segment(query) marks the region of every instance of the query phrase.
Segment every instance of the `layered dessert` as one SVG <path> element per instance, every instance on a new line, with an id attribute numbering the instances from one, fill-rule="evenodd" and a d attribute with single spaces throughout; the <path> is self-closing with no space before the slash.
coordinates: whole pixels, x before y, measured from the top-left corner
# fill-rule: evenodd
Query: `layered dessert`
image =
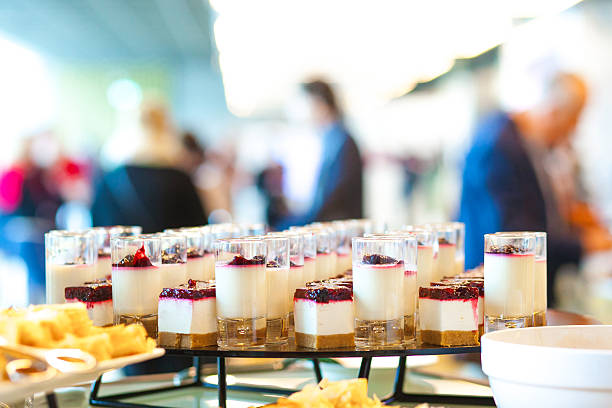
<path id="1" fill-rule="evenodd" d="M 478 288 L 467 286 L 429 286 L 419 288 L 419 317 L 422 343 L 444 346 L 466 346 L 479 344 L 478 317 L 478 300 L 479 292 Z"/>
<path id="2" fill-rule="evenodd" d="M 546 326 L 547 294 L 547 258 L 537 257 L 535 259 L 535 270 L 534 303 L 534 326 Z"/>
<path id="3" fill-rule="evenodd" d="M 51 264 L 47 263 L 46 268 L 46 302 L 49 304 L 56 304 L 65 303 L 65 288 L 79 286 L 85 282 L 92 282 L 95 278 L 97 268 L 96 264 Z"/>
<path id="4" fill-rule="evenodd" d="M 143 323 L 151 337 L 155 337 L 157 323 L 156 318 L 158 303 L 158 296 L 161 290 L 161 274 L 159 268 L 154 266 L 146 254 L 144 245 L 133 254 L 128 254 L 118 262 L 112 265 L 112 294 L 115 319 L 115 324 L 138 322 Z"/>
<path id="5" fill-rule="evenodd" d="M 294 296 L 295 336 L 296 344 L 300 347 L 323 349 L 347 347 L 354 347 L 354 313 L 352 292 L 348 287 L 327 283 L 320 283 L 297 289 Z"/>
<path id="6" fill-rule="evenodd" d="M 267 342 L 272 343 L 281 342 L 287 339 L 288 335 L 288 319 L 292 304 L 290 300 L 292 295 L 289 289 L 289 268 L 279 266 L 279 264 L 273 261 L 268 261 L 265 272 L 266 276 L 266 313 L 267 335 Z"/>
<path id="7" fill-rule="evenodd" d="M 404 263 L 388 256 L 377 254 L 364 255 L 361 262 L 353 264 L 353 292 L 355 300 L 356 332 L 357 342 L 370 343 L 374 342 L 384 344 L 403 340 L 404 292 Z M 378 338 L 374 341 L 373 336 Z"/>
<path id="8" fill-rule="evenodd" d="M 265 258 L 261 256 L 256 256 L 250 259 L 236 255 L 230 262 L 222 261 L 216 263 L 215 270 L 218 332 L 220 337 L 219 344 L 227 344 L 240 343 L 243 338 L 245 343 L 264 342 L 266 335 L 266 296 L 267 290 Z M 282 305 L 286 305 L 285 296 L 280 296 Z"/>
<path id="9" fill-rule="evenodd" d="M 86 307 L 88 316 L 95 326 L 103 327 L 113 325 L 113 312 L 112 287 L 110 283 L 106 281 L 95 281 L 93 282 L 86 282 L 82 285 L 69 287 L 65 287 L 65 298 L 67 303 L 83 303 Z"/>
<path id="10" fill-rule="evenodd" d="M 158 341 L 160 346 L 172 348 L 197 348 L 216 345 L 217 339 L 216 301 L 215 283 L 208 281 L 189 280 L 188 284 L 183 284 L 173 288 L 164 288 L 159 296 L 158 317 Z"/>
<path id="11" fill-rule="evenodd" d="M 444 238 L 438 238 L 438 247 L 437 266 L 436 268 L 437 272 L 437 276 L 434 277 L 436 281 L 442 279 L 442 277 L 455 274 L 456 268 L 455 264 L 456 254 L 456 244 L 450 242 Z"/>
<path id="12" fill-rule="evenodd" d="M 484 281 L 486 295 L 485 310 L 485 316 L 504 319 L 519 319 L 532 318 L 533 311 L 534 289 L 534 253 L 525 253 L 521 248 L 511 245 L 491 246 L 484 256 Z"/>
<path id="13" fill-rule="evenodd" d="M 431 286 L 455 286 L 460 285 L 474 287 L 479 290 L 478 304 L 477 308 L 478 312 L 479 336 L 481 336 L 484 332 L 484 279 L 474 278 L 457 278 L 455 279 L 446 279 L 440 282 L 432 282 Z"/>
<path id="14" fill-rule="evenodd" d="M 162 263 L 159 268 L 161 275 L 161 285 L 165 288 L 172 288 L 184 283 L 187 282 L 187 264 L 184 260 L 178 253 L 174 253 L 164 249 L 161 256 Z"/>
<path id="15" fill-rule="evenodd" d="M 293 296 L 296 289 L 304 285 L 304 276 L 303 278 L 304 270 L 304 265 L 297 264 L 292 261 L 290 263 L 290 268 L 288 276 L 288 297 L 289 303 L 288 309 L 291 315 L 293 312 Z"/>
<path id="16" fill-rule="evenodd" d="M 312 257 L 304 256 L 304 260 L 303 279 L 304 284 L 315 281 L 316 279 L 316 258 Z"/>

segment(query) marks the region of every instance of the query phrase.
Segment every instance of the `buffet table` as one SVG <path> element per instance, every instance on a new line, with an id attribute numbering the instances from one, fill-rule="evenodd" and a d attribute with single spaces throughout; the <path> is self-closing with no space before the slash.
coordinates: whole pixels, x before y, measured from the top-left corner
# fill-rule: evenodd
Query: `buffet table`
<path id="1" fill-rule="evenodd" d="M 318 359 L 334 357 L 362 357 L 358 377 L 368 378 L 373 357 L 394 356 L 400 357 L 395 377 L 393 392 L 383 400 L 387 403 L 400 402 L 427 402 L 437 404 L 449 404 L 494 406 L 493 397 L 405 393 L 403 389 L 406 372 L 406 356 L 418 355 L 469 354 L 475 355 L 481 351 L 479 346 L 462 347 L 438 347 L 420 344 L 409 345 L 402 348 L 369 350 L 365 349 L 336 349 L 320 351 L 296 347 L 291 338 L 288 344 L 281 346 L 268 346 L 254 350 L 223 350 L 216 347 L 208 347 L 196 350 L 166 349 L 168 355 L 193 357 L 196 374 L 192 382 L 162 388 L 111 395 L 100 396 L 100 389 L 102 385 L 101 376 L 93 383 L 89 403 L 94 406 L 119 407 L 147 407 L 151 405 L 122 402 L 130 398 L 146 396 L 151 397 L 158 394 L 174 390 L 197 387 L 213 388 L 217 389 L 219 406 L 226 407 L 227 391 L 241 391 L 263 393 L 281 396 L 290 394 L 296 391 L 291 389 L 237 385 L 227 385 L 226 358 L 267 358 L 308 359 L 312 361 L 315 379 L 319 381 L 324 377 Z M 548 325 L 587 324 L 597 324 L 597 321 L 589 317 L 561 311 L 548 310 Z M 211 384 L 204 381 L 201 375 L 202 357 L 213 357 L 217 359 L 218 384 Z"/>

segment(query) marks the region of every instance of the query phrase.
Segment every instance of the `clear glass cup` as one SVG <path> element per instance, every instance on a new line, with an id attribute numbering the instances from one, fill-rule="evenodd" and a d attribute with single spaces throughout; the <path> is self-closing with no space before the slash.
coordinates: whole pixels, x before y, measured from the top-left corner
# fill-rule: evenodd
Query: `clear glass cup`
<path id="1" fill-rule="evenodd" d="M 426 224 L 422 227 L 431 229 L 434 233 L 436 237 L 434 249 L 436 253 L 434 261 L 434 273 L 432 281 L 439 281 L 446 277 L 452 277 L 456 275 L 456 260 L 457 236 L 458 232 L 456 227 L 450 223 L 435 223 L 431 224 Z"/>
<path id="2" fill-rule="evenodd" d="M 313 229 L 312 231 L 315 237 L 317 247 L 316 260 L 315 266 L 316 264 L 315 280 L 323 280 L 328 279 L 335 275 L 335 265 L 332 247 L 335 239 L 334 234 L 328 229 Z"/>
<path id="3" fill-rule="evenodd" d="M 235 238 L 216 240 L 214 244 L 215 252 L 215 265 L 216 287 L 218 347 L 234 349 L 241 349 L 265 346 L 266 336 L 267 289 L 266 282 L 266 242 L 261 239 L 252 239 Z"/>
<path id="4" fill-rule="evenodd" d="M 355 307 L 355 342 L 360 347 L 392 347 L 403 343 L 404 313 L 404 267 L 403 263 L 405 240 L 400 238 L 385 237 L 353 238 L 353 288 Z"/>
<path id="5" fill-rule="evenodd" d="M 485 332 L 495 331 L 507 328 L 515 328 L 533 326 L 534 300 L 535 236 L 531 233 L 516 232 L 512 233 L 485 234 L 484 271 L 485 301 Z"/>
<path id="6" fill-rule="evenodd" d="M 137 235 L 142 233 L 142 228 L 139 226 L 126 226 L 117 225 L 113 226 L 105 226 L 92 228 L 96 236 L 98 252 L 98 259 L 96 269 L 95 279 L 100 280 L 110 280 L 111 274 L 111 255 L 110 238 L 116 236 L 130 236 Z"/>
<path id="7" fill-rule="evenodd" d="M 428 287 L 434 279 L 434 260 L 435 252 L 434 250 L 436 238 L 434 232 L 430 229 L 417 228 L 412 226 L 404 226 L 403 230 L 390 232 L 391 235 L 408 233 L 414 236 L 417 241 L 417 291 L 419 287 Z"/>
<path id="8" fill-rule="evenodd" d="M 289 299 L 289 327 L 293 326 L 293 299 L 296 289 L 305 286 L 304 275 L 303 277 L 305 268 L 304 263 L 304 236 L 298 231 L 285 231 L 281 233 L 268 234 L 268 236 L 286 237 L 289 241 L 289 252 L 290 264 L 288 281 Z"/>
<path id="9" fill-rule="evenodd" d="M 284 236 L 273 235 L 264 237 L 264 241 L 266 245 L 266 303 L 266 317 L 267 335 L 266 342 L 270 344 L 286 343 L 288 339 L 289 317 L 293 303 L 293 293 L 290 292 L 289 282 L 290 266 L 290 243 L 288 237 Z"/>
<path id="10" fill-rule="evenodd" d="M 187 279 L 199 280 L 203 281 L 213 279 L 213 274 L 214 268 L 210 267 L 213 260 L 212 254 L 207 254 L 207 249 L 211 248 L 209 241 L 211 237 L 203 227 L 186 227 L 177 229 L 167 229 L 163 231 L 166 233 L 181 234 L 186 238 L 187 246 L 187 262 L 186 266 L 187 272 Z"/>
<path id="11" fill-rule="evenodd" d="M 172 232 L 166 232 L 159 234 L 161 242 L 161 263 L 160 267 L 162 288 L 173 288 L 183 284 L 187 283 L 188 279 L 187 260 L 187 239 L 184 234 Z"/>
<path id="12" fill-rule="evenodd" d="M 46 304 L 58 304 L 65 303 L 65 287 L 81 286 L 86 282 L 90 282 L 94 280 L 96 273 L 97 252 L 96 235 L 92 230 L 74 232 L 70 231 L 54 230 L 45 234 L 46 292 Z"/>
<path id="13" fill-rule="evenodd" d="M 112 278 L 113 311 L 115 324 L 142 324 L 150 337 L 157 338 L 157 319 L 158 297 L 162 289 L 162 277 L 160 267 L 162 262 L 161 255 L 161 238 L 155 234 L 118 237 L 111 238 Z"/>
<path id="14" fill-rule="evenodd" d="M 456 241 L 455 264 L 455 275 L 459 275 L 465 272 L 465 224 L 462 222 L 451 222 L 450 224 L 455 228 L 456 232 Z"/>
<path id="15" fill-rule="evenodd" d="M 335 273 L 337 277 L 343 275 L 352 268 L 352 241 L 354 228 L 351 228 L 350 222 L 342 221 L 332 221 L 332 226 L 335 231 L 336 239 L 335 249 L 336 255 L 336 268 Z"/>

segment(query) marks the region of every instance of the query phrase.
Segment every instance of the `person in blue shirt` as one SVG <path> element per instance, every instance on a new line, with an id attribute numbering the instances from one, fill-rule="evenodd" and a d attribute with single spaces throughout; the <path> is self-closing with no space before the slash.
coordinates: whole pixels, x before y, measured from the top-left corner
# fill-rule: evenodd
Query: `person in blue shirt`
<path id="1" fill-rule="evenodd" d="M 567 141 L 574 130 L 586 100 L 587 91 L 584 83 L 576 74 L 558 73 L 543 85 L 541 98 L 527 109 L 511 113 L 497 112 L 486 117 L 476 129 L 472 146 L 466 157 L 462 180 L 463 184 L 460 205 L 460 220 L 466 224 L 466 268 L 474 268 L 483 262 L 484 234 L 500 231 L 546 231 L 548 235 L 548 285 L 549 303 L 554 303 L 554 278 L 557 271 L 564 264 L 578 264 L 584 252 L 607 249 L 610 244 L 609 238 L 581 235 L 570 229 L 560 213 L 550 181 L 542 162 L 549 149 Z"/>
<path id="2" fill-rule="evenodd" d="M 329 221 L 338 219 L 363 218 L 363 164 L 357 145 L 345 126 L 342 117 L 342 113 L 331 85 L 324 80 L 314 80 L 302 84 L 301 88 L 306 97 L 308 105 L 308 116 L 322 136 L 322 154 L 313 201 L 309 210 L 302 214 L 285 217 L 274 226 L 279 229 L 294 225 L 302 225 L 316 221 Z"/>

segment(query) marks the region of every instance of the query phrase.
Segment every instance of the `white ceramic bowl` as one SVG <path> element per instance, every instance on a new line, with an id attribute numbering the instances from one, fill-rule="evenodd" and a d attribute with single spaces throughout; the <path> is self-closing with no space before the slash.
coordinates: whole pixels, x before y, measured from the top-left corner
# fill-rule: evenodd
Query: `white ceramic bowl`
<path id="1" fill-rule="evenodd" d="M 575 408 L 579 407 L 598 408 L 612 408 L 612 325 L 590 325 L 585 326 L 554 326 L 504 330 L 485 334 L 482 338 L 482 369 L 488 375 L 494 398 L 498 408 L 552 407 L 557 408 Z"/>

